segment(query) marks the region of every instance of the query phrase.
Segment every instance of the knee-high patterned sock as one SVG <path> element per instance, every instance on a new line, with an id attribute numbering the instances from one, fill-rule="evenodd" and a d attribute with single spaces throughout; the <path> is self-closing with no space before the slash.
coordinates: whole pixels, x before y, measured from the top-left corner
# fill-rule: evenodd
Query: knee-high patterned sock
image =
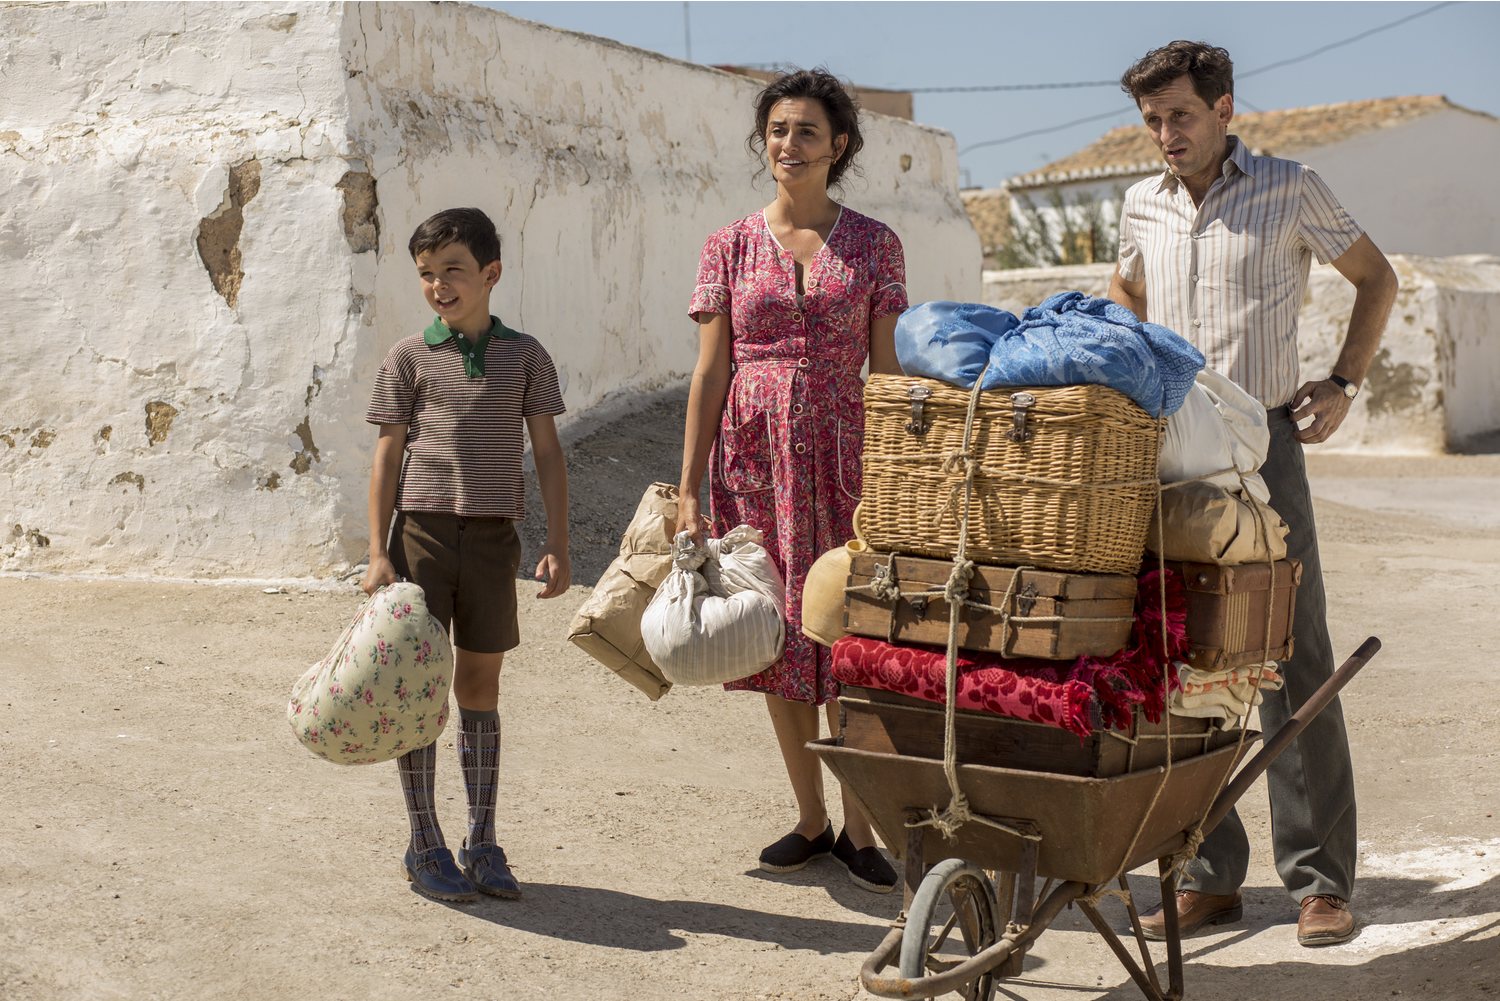
<path id="1" fill-rule="evenodd" d="M 495 812 L 500 742 L 500 726 L 497 710 L 478 711 L 460 708 L 460 728 L 457 744 L 470 809 L 467 845 L 472 848 L 495 843 Z"/>
<path id="2" fill-rule="evenodd" d="M 446 846 L 438 824 L 435 809 L 435 784 L 436 744 L 430 745 L 398 757 L 398 769 L 411 829 L 411 846 L 418 853 Z"/>

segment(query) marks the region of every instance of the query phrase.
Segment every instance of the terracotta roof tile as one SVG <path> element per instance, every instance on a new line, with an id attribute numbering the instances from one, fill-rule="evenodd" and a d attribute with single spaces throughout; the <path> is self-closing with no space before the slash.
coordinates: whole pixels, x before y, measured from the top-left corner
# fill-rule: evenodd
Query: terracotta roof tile
<path id="1" fill-rule="evenodd" d="M 1439 94 L 1366 100 L 1235 115 L 1230 127 L 1256 154 L 1289 155 L 1313 147 L 1329 145 L 1384 128 L 1400 125 L 1435 112 L 1450 109 L 1481 115 L 1455 105 Z M 1013 178 L 1006 185 L 1014 189 L 1080 179 L 1084 177 L 1156 172 L 1162 168 L 1161 157 L 1143 126 L 1135 124 L 1112 129 L 1090 145 L 1035 172 Z"/>
<path id="2" fill-rule="evenodd" d="M 1011 224 L 1011 195 L 1005 190 L 1000 188 L 964 190 L 960 192 L 961 200 L 980 239 L 982 254 L 989 255 L 1005 245 L 1009 241 Z"/>

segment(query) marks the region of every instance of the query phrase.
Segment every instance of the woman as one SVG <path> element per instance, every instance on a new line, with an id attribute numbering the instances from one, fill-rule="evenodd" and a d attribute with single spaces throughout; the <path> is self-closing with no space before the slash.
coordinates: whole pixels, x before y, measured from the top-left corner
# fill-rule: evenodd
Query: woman
<path id="1" fill-rule="evenodd" d="M 698 494 L 705 470 L 710 470 L 710 509 L 716 535 L 744 522 L 762 531 L 786 582 L 787 641 L 782 659 L 760 674 L 724 687 L 764 693 L 800 815 L 792 831 L 760 854 L 761 869 L 788 873 L 830 853 L 845 865 L 855 883 L 876 892 L 890 892 L 897 876 L 875 845 L 870 823 L 847 793 L 843 797 L 844 830 L 835 839 L 824 799 L 821 764 L 805 745 L 819 736 L 818 706 L 826 706 L 830 727 L 836 733 L 838 684 L 831 675 L 831 652 L 801 635 L 802 583 L 817 556 L 852 539 L 852 516 L 860 494 L 863 423 L 861 368 L 868 358 L 872 373 L 899 373 L 894 344 L 895 318 L 907 305 L 901 243 L 888 227 L 838 204 L 827 192 L 849 169 L 863 144 L 855 104 L 838 80 L 822 69 L 784 74 L 759 94 L 749 146 L 766 164 L 777 185 L 776 199 L 763 210 L 714 233 L 704 245 L 690 311 L 700 326 L 700 351 L 688 398 L 678 528 L 702 538 Z"/>

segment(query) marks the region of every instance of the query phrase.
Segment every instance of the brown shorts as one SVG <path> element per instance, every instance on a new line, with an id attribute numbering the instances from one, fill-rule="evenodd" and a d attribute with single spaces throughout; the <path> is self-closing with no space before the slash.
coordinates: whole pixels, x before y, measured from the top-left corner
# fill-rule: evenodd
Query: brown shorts
<path id="1" fill-rule="evenodd" d="M 398 511 L 392 529 L 390 556 L 397 573 L 423 587 L 429 611 L 448 630 L 454 646 L 477 653 L 496 653 L 511 650 L 519 644 L 516 579 L 522 553 L 513 520 L 501 518 L 465 518 L 446 513 Z"/>

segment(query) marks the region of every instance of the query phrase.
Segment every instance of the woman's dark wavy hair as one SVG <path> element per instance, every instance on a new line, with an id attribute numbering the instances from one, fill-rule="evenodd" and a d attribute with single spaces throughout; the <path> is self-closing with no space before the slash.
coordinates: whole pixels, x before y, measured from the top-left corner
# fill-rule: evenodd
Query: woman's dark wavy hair
<path id="1" fill-rule="evenodd" d="M 790 71 L 775 79 L 760 92 L 755 101 L 755 126 L 747 141 L 748 148 L 761 161 L 761 171 L 765 169 L 766 134 L 772 109 L 781 101 L 789 99 L 813 99 L 819 102 L 828 118 L 834 136 L 845 135 L 847 139 L 842 155 L 829 166 L 828 185 L 834 186 L 853 165 L 856 154 L 862 149 L 864 142 L 859 126 L 859 108 L 850 91 L 840 80 L 822 67 L 814 69 Z"/>
<path id="2" fill-rule="evenodd" d="M 1233 95 L 1233 63 L 1227 50 L 1201 42 L 1178 40 L 1149 52 L 1135 63 L 1121 76 L 1121 88 L 1139 104 L 1143 98 L 1162 89 L 1181 76 L 1189 76 L 1196 94 L 1211 108 L 1222 95 Z"/>

